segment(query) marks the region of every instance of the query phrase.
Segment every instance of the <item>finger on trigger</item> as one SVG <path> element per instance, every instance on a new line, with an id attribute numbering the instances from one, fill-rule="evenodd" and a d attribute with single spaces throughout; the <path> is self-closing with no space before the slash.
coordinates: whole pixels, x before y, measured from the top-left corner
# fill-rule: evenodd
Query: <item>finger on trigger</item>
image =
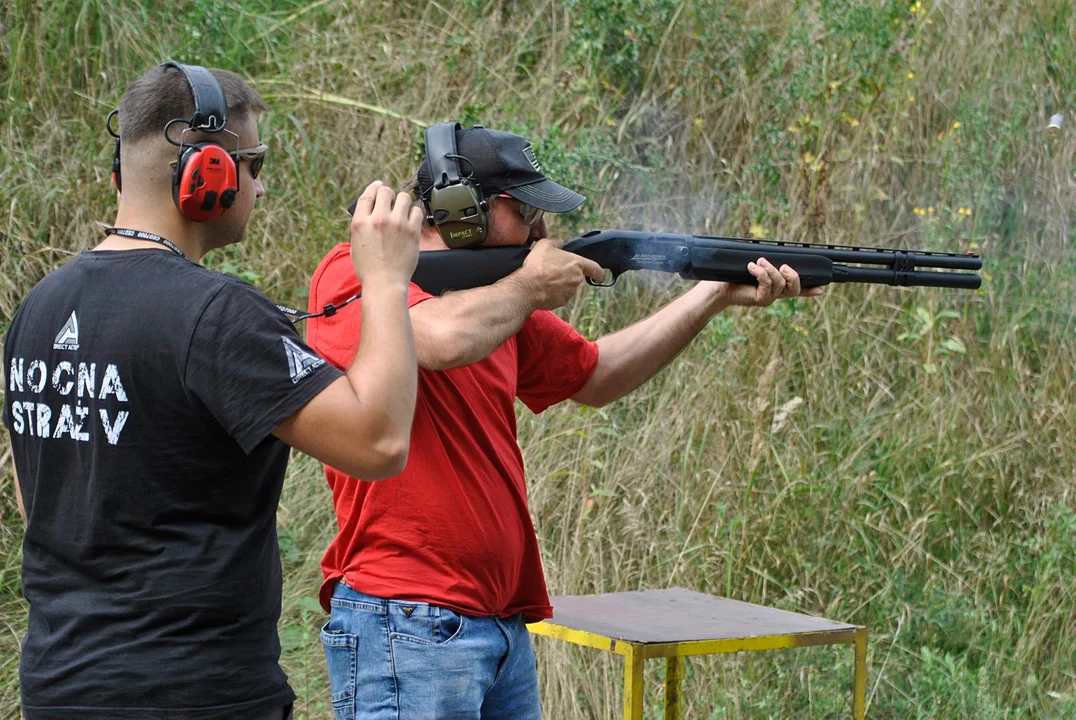
<path id="1" fill-rule="evenodd" d="M 606 275 L 606 270 L 597 263 L 591 260 L 584 259 L 583 266 L 584 272 L 589 278 L 595 282 L 601 283 L 605 281 Z"/>

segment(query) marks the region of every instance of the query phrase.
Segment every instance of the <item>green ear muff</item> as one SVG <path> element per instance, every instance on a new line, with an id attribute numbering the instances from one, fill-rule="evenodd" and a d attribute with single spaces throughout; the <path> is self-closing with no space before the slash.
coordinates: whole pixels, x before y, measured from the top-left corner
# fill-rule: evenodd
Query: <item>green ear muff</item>
<path id="1" fill-rule="evenodd" d="M 427 211 L 427 222 L 437 228 L 447 246 L 453 249 L 466 248 L 481 244 L 486 238 L 488 227 L 488 202 L 483 196 L 480 186 L 469 177 L 461 174 L 458 160 L 463 159 L 457 153 L 455 132 L 461 128 L 460 123 L 437 123 L 425 131 L 426 153 L 434 183 L 423 200 Z"/>

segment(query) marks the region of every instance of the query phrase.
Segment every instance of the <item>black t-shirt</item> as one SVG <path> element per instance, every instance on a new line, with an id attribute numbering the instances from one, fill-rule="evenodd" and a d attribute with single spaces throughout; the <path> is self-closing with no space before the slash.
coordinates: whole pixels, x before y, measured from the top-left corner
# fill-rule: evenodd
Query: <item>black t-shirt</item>
<path id="1" fill-rule="evenodd" d="M 26 718 L 93 717 L 243 718 L 269 712 L 295 699 L 278 664 L 280 650 L 276 627 L 280 612 L 282 584 L 275 516 L 290 448 L 270 432 L 342 374 L 308 349 L 290 323 L 270 301 L 250 285 L 200 267 L 167 250 L 87 251 L 36 284 L 14 317 L 5 344 L 6 390 L 3 409 L 28 517 L 24 544 L 23 589 L 30 606 L 29 627 L 21 653 L 20 682 Z"/>

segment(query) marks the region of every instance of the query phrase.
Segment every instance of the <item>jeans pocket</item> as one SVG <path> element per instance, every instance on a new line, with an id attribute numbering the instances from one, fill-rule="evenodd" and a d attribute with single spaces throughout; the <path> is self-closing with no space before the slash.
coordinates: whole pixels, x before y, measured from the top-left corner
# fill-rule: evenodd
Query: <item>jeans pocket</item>
<path id="1" fill-rule="evenodd" d="M 328 621 L 323 627 L 320 634 L 324 649 L 330 684 L 332 706 L 337 720 L 353 720 L 355 711 L 355 703 L 358 662 L 357 654 L 358 640 L 356 635 L 330 630 Z"/>
<path id="2" fill-rule="evenodd" d="M 421 645 L 443 645 L 457 639 L 463 632 L 464 616 L 446 608 L 435 606 L 421 606 L 409 614 L 405 611 L 408 606 L 400 606 L 401 612 L 396 612 L 397 608 L 390 607 L 390 639 Z"/>

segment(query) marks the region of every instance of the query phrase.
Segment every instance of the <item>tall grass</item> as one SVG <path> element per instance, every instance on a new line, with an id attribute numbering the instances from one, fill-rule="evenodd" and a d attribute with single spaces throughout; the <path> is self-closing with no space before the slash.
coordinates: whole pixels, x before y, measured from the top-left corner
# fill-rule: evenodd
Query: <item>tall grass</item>
<path id="1" fill-rule="evenodd" d="M 35 281 L 95 241 L 113 209 L 103 118 L 135 76 L 165 58 L 239 69 L 273 105 L 261 128 L 273 150 L 264 175 L 268 191 L 241 245 L 209 256 L 207 265 L 247 277 L 279 301 L 303 303 L 308 275 L 326 249 L 347 237 L 343 208 L 370 179 L 401 182 L 416 165 L 420 123 L 454 118 L 527 133 L 550 173 L 589 194 L 585 210 L 560 220 L 557 231 L 622 226 L 982 252 L 988 279 L 979 293 L 836 286 L 822 299 L 718 316 L 682 356 L 643 389 L 601 411 L 566 404 L 534 418 L 521 409 L 520 436 L 549 582 L 561 594 L 681 586 L 870 627 L 870 716 L 880 718 L 1059 718 L 1076 716 L 1076 438 L 1074 279 L 1075 135 L 1048 143 L 1041 131 L 1053 111 L 1076 123 L 1076 8 L 1071 0 L 950 2 L 600 0 L 418 3 L 274 0 L 155 2 L 14 0 L 0 7 L 0 182 L 5 199 L 0 227 L 0 327 Z M 851 651 L 818 648 L 690 661 L 685 688 L 689 718 L 835 717 L 850 712 Z M 317 463 L 297 455 L 288 476 L 278 521 L 285 569 L 284 663 L 300 696 L 299 717 L 330 715 L 317 626 L 318 560 L 335 524 Z M 552 719 L 616 716 L 622 672 L 616 659 L 537 640 L 546 714 Z M 17 654 L 26 616 L 18 581 L 20 531 L 9 473 L 0 478 L 0 717 L 17 714 Z M 564 314 L 592 338 L 644 316 L 681 290 L 682 283 L 649 276 L 582 293 Z M 652 717 L 660 713 L 660 672 L 647 678 Z"/>

